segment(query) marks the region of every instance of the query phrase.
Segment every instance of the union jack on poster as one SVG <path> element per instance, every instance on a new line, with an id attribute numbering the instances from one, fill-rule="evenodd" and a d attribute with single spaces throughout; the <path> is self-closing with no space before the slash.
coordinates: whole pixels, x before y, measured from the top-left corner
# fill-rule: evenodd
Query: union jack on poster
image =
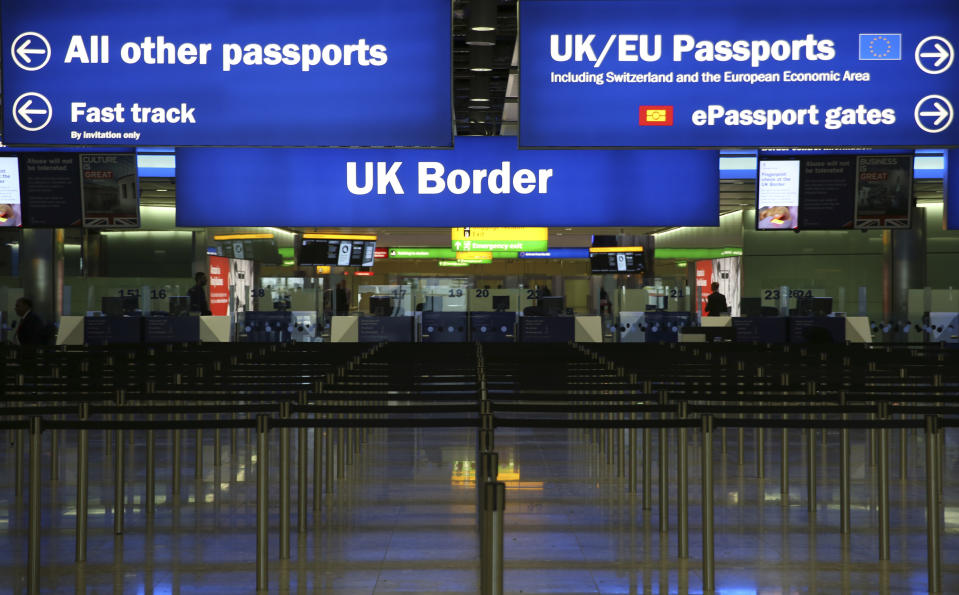
<path id="1" fill-rule="evenodd" d="M 92 228 L 105 227 L 128 227 L 139 228 L 139 222 L 137 217 L 115 216 L 109 215 L 100 217 L 93 216 L 84 218 L 83 226 Z"/>

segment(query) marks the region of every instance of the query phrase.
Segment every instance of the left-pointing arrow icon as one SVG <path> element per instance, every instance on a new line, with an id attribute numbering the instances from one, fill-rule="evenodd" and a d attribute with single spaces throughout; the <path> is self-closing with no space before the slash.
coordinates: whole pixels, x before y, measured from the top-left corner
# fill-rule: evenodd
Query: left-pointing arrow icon
<path id="1" fill-rule="evenodd" d="M 50 45 L 45 37 L 35 32 L 26 32 L 17 36 L 11 45 L 11 56 L 15 64 L 23 70 L 34 71 L 41 69 L 49 62 L 51 55 Z"/>
<path id="2" fill-rule="evenodd" d="M 35 92 L 29 92 L 21 95 L 13 102 L 13 117 L 18 126 L 23 129 L 31 132 L 40 130 L 49 124 L 52 116 L 52 107 L 47 98 L 40 94 Z"/>
<path id="3" fill-rule="evenodd" d="M 17 111 L 18 115 L 28 124 L 32 124 L 34 122 L 30 115 L 39 115 L 47 113 L 47 109 L 30 109 L 33 103 L 32 99 L 27 99 Z"/>
<path id="4" fill-rule="evenodd" d="M 17 55 L 24 61 L 29 64 L 33 62 L 31 55 L 34 54 L 39 54 L 43 55 L 47 53 L 45 49 L 30 48 L 32 38 L 27 38 L 16 50 Z"/>

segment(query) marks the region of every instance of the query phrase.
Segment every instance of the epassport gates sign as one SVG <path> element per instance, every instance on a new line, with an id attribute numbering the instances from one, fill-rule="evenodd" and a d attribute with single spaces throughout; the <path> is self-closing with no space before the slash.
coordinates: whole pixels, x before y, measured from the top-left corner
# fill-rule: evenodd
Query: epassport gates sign
<path id="1" fill-rule="evenodd" d="M 520 5 L 520 145 L 526 147 L 580 147 L 876 146 L 950 146 L 959 144 L 959 124 L 954 115 L 959 106 L 959 3 L 954 0 L 855 0 L 770 3 L 766 0 L 524 0 Z"/>
<path id="2" fill-rule="evenodd" d="M 34 0 L 2 2 L 3 141 L 8 144 L 93 145 L 397 146 L 452 147 L 450 0 L 366 0 L 352 4 L 332 0 L 248 2 L 232 0 L 167 0 L 156 2 Z"/>

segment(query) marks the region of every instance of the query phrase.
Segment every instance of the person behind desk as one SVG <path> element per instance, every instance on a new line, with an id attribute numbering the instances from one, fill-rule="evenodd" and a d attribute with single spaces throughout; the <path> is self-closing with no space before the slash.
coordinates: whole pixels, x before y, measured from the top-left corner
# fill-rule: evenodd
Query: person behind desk
<path id="1" fill-rule="evenodd" d="M 15 334 L 19 345 L 40 345 L 44 344 L 44 331 L 45 325 L 38 315 L 33 312 L 32 308 L 33 304 L 31 300 L 27 298 L 21 297 L 15 301 L 15 312 L 20 318 Z"/>
<path id="2" fill-rule="evenodd" d="M 720 316 L 725 314 L 728 308 L 725 296 L 719 292 L 719 283 L 714 281 L 711 285 L 711 289 L 712 293 L 708 296 L 705 311 L 707 316 Z"/>
<path id="3" fill-rule="evenodd" d="M 202 315 L 207 316 L 211 315 L 204 287 L 207 283 L 207 277 L 205 273 L 201 271 L 195 274 L 195 285 L 188 290 L 188 294 L 190 302 L 190 312 L 198 312 Z"/>

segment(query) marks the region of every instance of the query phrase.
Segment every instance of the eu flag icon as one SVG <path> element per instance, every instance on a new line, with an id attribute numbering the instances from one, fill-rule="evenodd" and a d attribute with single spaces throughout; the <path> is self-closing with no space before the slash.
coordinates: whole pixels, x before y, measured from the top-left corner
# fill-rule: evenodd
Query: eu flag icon
<path id="1" fill-rule="evenodd" d="M 868 33 L 859 35 L 859 60 L 901 60 L 901 34 L 897 33 Z"/>

